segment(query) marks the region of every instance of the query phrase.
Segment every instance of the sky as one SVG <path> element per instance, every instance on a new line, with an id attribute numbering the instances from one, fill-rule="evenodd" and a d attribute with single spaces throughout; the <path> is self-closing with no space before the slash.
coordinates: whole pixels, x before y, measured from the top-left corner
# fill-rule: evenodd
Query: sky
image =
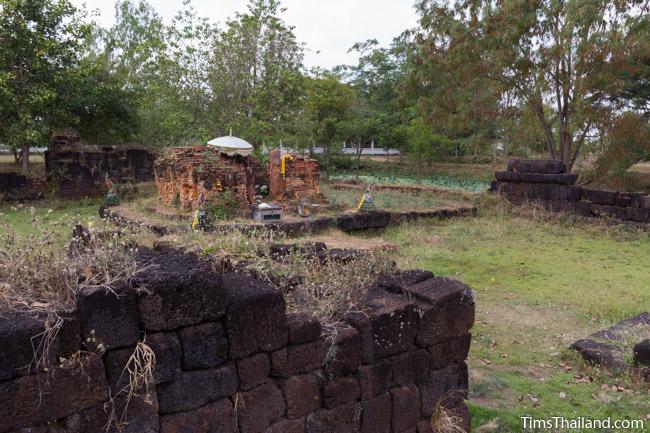
<path id="1" fill-rule="evenodd" d="M 417 17 L 413 5 L 415 0 L 283 0 L 282 4 L 287 10 L 281 15 L 286 23 L 294 27 L 298 41 L 305 43 L 305 58 L 304 62 L 307 67 L 318 66 L 329 68 L 341 64 L 355 64 L 358 58 L 356 54 L 347 52 L 354 43 L 374 38 L 384 45 L 388 45 L 392 39 L 406 29 L 416 27 Z M 245 11 L 248 0 L 193 0 L 193 5 L 200 16 L 208 17 L 214 22 L 222 24 L 237 11 Z M 109 27 L 114 21 L 114 0 L 70 0 L 77 6 L 85 4 L 89 11 L 97 10 L 99 14 L 97 20 L 103 27 Z M 147 0 L 168 23 L 181 7 L 183 0 Z"/>

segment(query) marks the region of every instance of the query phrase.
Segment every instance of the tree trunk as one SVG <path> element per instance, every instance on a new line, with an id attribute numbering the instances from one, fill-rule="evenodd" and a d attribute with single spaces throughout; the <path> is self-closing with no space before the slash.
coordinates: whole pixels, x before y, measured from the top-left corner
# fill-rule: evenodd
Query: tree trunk
<path id="1" fill-rule="evenodd" d="M 23 175 L 27 176 L 28 175 L 29 167 L 29 144 L 23 143 L 21 146 L 21 154 L 22 162 L 21 160 L 22 171 Z"/>

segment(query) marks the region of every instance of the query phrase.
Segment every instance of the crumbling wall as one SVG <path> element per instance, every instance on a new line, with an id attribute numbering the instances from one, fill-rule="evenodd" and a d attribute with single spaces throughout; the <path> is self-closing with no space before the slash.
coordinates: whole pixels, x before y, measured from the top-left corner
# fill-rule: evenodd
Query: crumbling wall
<path id="1" fill-rule="evenodd" d="M 260 181 L 259 172 L 264 170 L 260 164 L 249 157 L 235 156 L 229 156 L 211 147 L 197 146 L 193 147 L 181 147 L 168 149 L 165 154 L 156 160 L 154 170 L 160 201 L 169 206 L 176 206 L 182 209 L 189 210 L 194 210 L 202 191 L 206 200 L 216 197 L 224 191 L 229 190 L 237 201 L 242 212 L 248 215 L 255 196 L 255 186 Z"/>
<path id="2" fill-rule="evenodd" d="M 326 204 L 327 200 L 320 190 L 320 170 L 318 161 L 299 155 L 294 155 L 289 158 L 284 158 L 285 166 L 285 172 L 283 176 L 282 171 L 282 159 L 279 149 L 275 149 L 271 154 L 269 158 L 269 167 L 270 189 L 272 198 L 277 201 L 291 205 L 296 205 L 304 200 L 313 203 Z"/>
<path id="3" fill-rule="evenodd" d="M 496 180 L 492 182 L 491 191 L 503 194 L 514 204 L 519 205 L 526 201 L 540 204 L 547 210 L 557 212 L 570 212 L 586 217 L 607 217 L 631 222 L 644 224 L 649 222 L 650 214 L 650 195 L 644 193 L 612 191 L 586 187 L 576 186 L 577 175 L 568 173 L 565 166 L 559 161 L 513 160 L 508 163 L 508 170 L 495 173 Z"/>
<path id="4" fill-rule="evenodd" d="M 32 343 L 38 345 L 44 326 L 40 318 L 6 317 L 0 320 L 0 432 L 95 433 L 101 431 L 110 413 L 109 396 L 115 397 L 115 414 L 123 413 L 128 375 L 124 368 L 139 341 L 144 341 L 155 353 L 154 385 L 131 400 L 123 431 L 137 433 L 325 433 L 382 433 L 431 432 L 428 420 L 439 402 L 458 415 L 469 432 L 469 414 L 464 402 L 468 386 L 467 357 L 475 309 L 472 290 L 460 282 L 416 270 L 381 279 L 367 296 L 361 313 L 347 314 L 345 322 L 328 328 L 307 314 L 287 314 L 282 292 L 241 272 L 220 274 L 194 256 L 169 250 L 143 255 L 152 268 L 128 284 L 85 288 L 80 292 L 77 311 L 64 316 L 64 323 L 50 347 L 49 358 L 53 363 L 46 372 L 26 369 L 33 357 Z M 66 360 L 79 351 L 96 354 L 87 358 L 82 369 Z"/>
<path id="5" fill-rule="evenodd" d="M 65 198 L 75 198 L 100 196 L 106 192 L 105 183 L 105 177 L 107 173 L 113 182 L 120 184 L 154 181 L 153 166 L 155 154 L 146 149 L 120 146 L 95 146 L 79 144 L 77 136 L 54 136 L 52 146 L 45 154 L 45 161 L 47 180 L 49 184 L 54 185 L 59 196 Z"/>

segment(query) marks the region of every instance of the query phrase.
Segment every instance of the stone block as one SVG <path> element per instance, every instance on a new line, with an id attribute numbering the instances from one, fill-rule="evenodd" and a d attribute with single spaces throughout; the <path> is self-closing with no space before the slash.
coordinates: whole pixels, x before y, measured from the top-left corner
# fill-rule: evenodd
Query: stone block
<path id="1" fill-rule="evenodd" d="M 577 181 L 578 175 L 567 173 L 552 174 L 536 173 L 528 173 L 509 171 L 500 171 L 495 173 L 495 177 L 497 181 L 504 182 L 524 182 L 549 184 L 572 185 Z"/>
<path id="2" fill-rule="evenodd" d="M 430 368 L 435 370 L 443 368 L 455 362 L 459 362 L 464 361 L 467 357 L 469 352 L 471 341 L 471 335 L 469 334 L 464 336 L 453 338 L 449 340 L 429 346 L 428 350 L 430 355 L 431 364 Z"/>
<path id="3" fill-rule="evenodd" d="M 307 416 L 306 421 L 306 433 L 355 433 L 359 432 L 360 418 L 360 407 L 358 403 L 350 403 L 331 409 L 322 409 Z"/>
<path id="4" fill-rule="evenodd" d="M 289 377 L 296 374 L 305 373 L 319 368 L 324 361 L 327 349 L 325 342 L 321 340 L 298 345 L 291 345 L 275 351 L 271 355 L 271 359 L 272 375 L 279 377 Z"/>
<path id="5" fill-rule="evenodd" d="M 565 164 L 558 160 L 531 160 L 513 159 L 508 162 L 507 170 L 512 172 L 527 173 L 532 173 L 555 174 L 566 173 L 567 169 Z"/>
<path id="6" fill-rule="evenodd" d="M 639 207 L 643 209 L 650 210 L 650 195 L 646 195 L 648 196 L 643 196 L 638 198 L 639 206 Z"/>
<path id="7" fill-rule="evenodd" d="M 159 419 L 158 410 L 159 408 L 155 389 L 150 394 L 146 395 L 141 394 L 132 398 L 125 414 L 126 396 L 124 393 L 114 398 L 114 407 L 106 407 L 104 403 L 100 403 L 91 408 L 84 411 L 76 416 L 74 415 L 70 418 L 78 418 L 77 423 L 81 433 L 96 433 L 100 432 L 109 433 L 159 433 Z M 116 419 L 106 430 L 112 410 L 118 419 L 125 415 L 118 428 Z"/>
<path id="8" fill-rule="evenodd" d="M 349 314 L 346 318 L 349 324 L 356 328 L 361 337 L 362 362 L 367 364 L 379 359 L 410 350 L 414 347 L 414 338 L 417 332 L 418 322 L 418 315 L 414 304 L 406 296 L 394 294 L 381 290 L 374 290 L 369 293 L 364 302 L 364 314 L 360 313 Z"/>
<path id="9" fill-rule="evenodd" d="M 633 351 L 634 360 L 636 364 L 640 364 L 650 366 L 650 339 L 647 339 L 635 345 Z"/>
<path id="10" fill-rule="evenodd" d="M 291 420 L 286 419 L 278 421 L 266 429 L 263 433 L 305 433 L 305 417 L 297 419 Z"/>
<path id="11" fill-rule="evenodd" d="M 16 377 L 34 373 L 35 366 L 31 365 L 35 357 L 42 356 L 41 342 L 46 328 L 47 317 L 35 317 L 19 315 L 8 315 L 0 319 L 0 382 Z M 61 314 L 63 323 L 49 349 L 50 356 L 49 362 L 54 364 L 58 362 L 58 357 L 66 355 L 81 349 L 79 322 L 75 314 Z"/>
<path id="12" fill-rule="evenodd" d="M 277 349 L 287 344 L 288 338 L 288 332 L 284 298 L 281 292 L 270 286 L 249 276 L 241 274 L 224 274 L 223 281 L 228 294 L 229 305 L 225 322 L 230 348 L 230 357 L 239 359 L 260 351 L 269 351 Z"/>
<path id="13" fill-rule="evenodd" d="M 468 372 L 466 363 L 462 362 L 452 364 L 442 369 L 430 371 L 424 378 L 417 381 L 417 386 L 420 392 L 421 398 L 421 413 L 424 418 L 430 417 L 441 398 L 445 398 L 444 402 L 440 402 L 446 407 L 452 407 L 457 405 L 463 401 L 467 396 L 468 384 Z"/>
<path id="14" fill-rule="evenodd" d="M 138 308 L 142 328 L 147 331 L 159 331 L 170 330 L 185 326 L 193 325 L 207 321 L 218 321 L 225 313 L 228 300 L 220 274 L 214 271 L 209 264 L 200 260 L 194 255 L 172 250 L 167 250 L 160 252 L 143 252 L 141 260 L 153 267 L 133 280 L 135 284 L 148 289 L 138 296 Z"/>
<path id="15" fill-rule="evenodd" d="M 292 344 L 298 344 L 305 343 L 317 340 L 320 338 L 321 330 L 321 325 L 317 318 L 301 313 L 287 315 L 287 320 L 289 336 L 289 342 Z"/>
<path id="16" fill-rule="evenodd" d="M 391 389 L 392 403 L 392 432 L 403 432 L 416 428 L 417 424 L 420 420 L 420 394 L 418 389 L 414 384 L 412 385 Z"/>
<path id="17" fill-rule="evenodd" d="M 356 376 L 346 376 L 344 377 L 337 377 L 330 380 L 325 379 L 323 382 L 323 405 L 327 408 L 331 408 L 354 401 L 361 397 L 359 381 Z"/>
<path id="18" fill-rule="evenodd" d="M 156 357 L 156 363 L 153 375 L 156 384 L 166 383 L 174 380 L 176 369 L 180 368 L 182 353 L 181 345 L 175 332 L 161 332 L 146 335 L 145 343 L 149 345 L 154 352 Z"/>
<path id="19" fill-rule="evenodd" d="M 325 374 L 330 377 L 342 376 L 354 373 L 357 369 L 360 363 L 361 345 L 360 335 L 354 328 L 346 325 L 337 325 L 334 329 L 334 333 L 330 335 L 326 341 L 327 353 L 325 358 L 324 367 Z"/>
<path id="20" fill-rule="evenodd" d="M 208 403 L 235 394 L 239 385 L 234 365 L 226 365 L 218 368 L 185 372 L 177 372 L 176 381 L 158 386 L 158 396 L 161 415 L 165 414 L 195 409 Z"/>
<path id="21" fill-rule="evenodd" d="M 378 280 L 374 287 L 377 289 L 381 289 L 390 292 L 398 294 L 402 294 L 404 290 L 407 286 L 413 285 L 434 277 L 432 272 L 420 270 L 406 270 L 382 277 Z"/>
<path id="22" fill-rule="evenodd" d="M 387 361 L 382 361 L 377 364 L 359 367 L 358 373 L 362 399 L 367 400 L 375 397 L 389 390 L 392 382 L 391 364 Z"/>
<path id="23" fill-rule="evenodd" d="M 282 417 L 285 413 L 286 405 L 280 390 L 274 383 L 268 383 L 259 386 L 249 391 L 241 393 L 237 403 L 238 422 L 240 429 L 240 433 L 255 433 L 262 432 L 276 420 Z"/>
<path id="24" fill-rule="evenodd" d="M 433 429 L 432 429 L 430 420 L 423 420 L 418 423 L 417 428 L 417 430 L 416 428 L 417 433 L 433 433 Z"/>
<path id="25" fill-rule="evenodd" d="M 418 300 L 417 305 L 419 310 L 420 318 L 417 335 L 417 342 L 423 346 L 429 346 L 457 337 L 466 335 L 474 323 L 475 311 L 475 304 L 473 291 L 466 285 L 456 280 L 442 277 L 435 277 L 421 283 L 408 287 L 407 291 Z"/>
<path id="26" fill-rule="evenodd" d="M 117 395 L 118 392 L 129 384 L 129 376 L 128 371 L 125 371 L 128 362 L 135 349 L 135 345 L 131 347 L 112 350 L 105 353 L 104 358 L 104 364 L 109 385 L 111 389 L 112 395 Z"/>
<path id="27" fill-rule="evenodd" d="M 611 206 L 615 205 L 616 197 L 618 194 L 617 192 L 613 191 L 602 190 L 589 188 L 582 188 L 582 199 L 590 202 L 594 204 L 605 205 Z"/>
<path id="28" fill-rule="evenodd" d="M 228 343 L 223 326 L 218 322 L 211 322 L 179 329 L 178 333 L 182 347 L 183 352 L 182 359 L 183 370 L 203 369 L 215 367 L 222 364 L 226 361 L 228 354 Z"/>
<path id="29" fill-rule="evenodd" d="M 412 351 L 396 355 L 388 359 L 391 365 L 392 379 L 392 386 L 396 387 L 401 386 L 406 386 L 415 383 L 416 380 L 425 376 L 430 367 L 430 354 L 424 349 L 418 349 Z"/>
<path id="30" fill-rule="evenodd" d="M 107 288 L 103 286 L 89 287 L 82 289 L 78 296 L 78 304 L 81 327 L 81 333 L 84 345 L 89 350 L 95 350 L 98 345 L 102 344 L 107 348 L 117 348 L 132 345 L 138 342 L 139 338 L 138 316 L 135 293 L 133 289 L 124 284 Z"/>
<path id="31" fill-rule="evenodd" d="M 46 387 L 44 381 L 46 377 L 34 375 L 26 376 L 0 383 L 0 432 L 5 432 L 63 418 L 67 416 L 91 407 L 107 399 L 108 395 L 108 385 L 105 377 L 104 366 L 100 358 L 88 361 L 83 369 L 55 369 Z"/>
<path id="32" fill-rule="evenodd" d="M 636 222 L 643 223 L 647 223 L 650 218 L 650 210 L 646 209 L 638 208 L 632 208 L 632 220 Z"/>
<path id="33" fill-rule="evenodd" d="M 286 404 L 286 415 L 288 419 L 294 419 L 302 417 L 314 411 L 319 408 L 321 402 L 321 398 L 319 386 L 317 378 L 312 374 L 306 374 L 290 377 L 282 382 L 282 388 L 284 397 Z"/>
<path id="34" fill-rule="evenodd" d="M 271 369 L 269 357 L 266 353 L 259 353 L 249 357 L 241 359 L 237 361 L 237 367 L 239 379 L 239 386 L 240 390 L 246 391 L 251 389 L 258 385 L 267 382 Z"/>
<path id="35" fill-rule="evenodd" d="M 390 433 L 391 431 L 392 403 L 390 394 L 386 392 L 370 400 L 366 400 L 361 403 L 362 407 L 361 422 L 361 433 Z"/>
<path id="36" fill-rule="evenodd" d="M 176 414 L 164 415 L 160 418 L 160 433 L 236 433 L 236 421 L 233 411 L 232 405 L 229 399 L 222 399 L 195 410 Z"/>

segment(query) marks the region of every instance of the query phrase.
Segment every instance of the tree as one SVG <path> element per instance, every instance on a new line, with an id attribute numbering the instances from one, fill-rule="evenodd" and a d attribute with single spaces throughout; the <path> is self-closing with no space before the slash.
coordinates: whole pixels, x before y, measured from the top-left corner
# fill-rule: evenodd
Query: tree
<path id="1" fill-rule="evenodd" d="M 249 0 L 248 12 L 236 14 L 235 18 L 227 21 L 225 30 L 218 33 L 210 60 L 209 84 L 212 98 L 210 110 L 216 121 L 212 129 L 224 135 L 231 130 L 256 145 L 266 141 L 275 142 L 288 139 L 295 124 L 293 120 L 303 107 L 304 98 L 302 67 L 303 51 L 302 45 L 297 42 L 292 27 L 287 26 L 278 15 L 282 12 L 279 0 Z"/>
<path id="2" fill-rule="evenodd" d="M 20 148 L 23 172 L 27 174 L 29 167 L 29 151 L 31 146 L 46 143 L 47 134 L 60 123 L 69 120 L 70 114 L 66 109 L 67 105 L 62 99 L 67 95 L 66 90 L 77 70 L 84 40 L 90 29 L 83 21 L 83 15 L 66 0 L 0 0 L 0 138 L 13 147 Z"/>
<path id="3" fill-rule="evenodd" d="M 507 94 L 512 94 L 520 104 L 525 104 L 533 111 L 543 132 L 543 140 L 550 158 L 563 160 L 570 168 L 574 164 L 589 132 L 609 117 L 613 108 L 610 100 L 615 82 L 612 78 L 612 69 L 603 66 L 620 53 L 628 33 L 628 25 L 647 12 L 647 2 L 628 0 L 617 2 L 604 2 L 597 0 L 540 0 L 533 2 L 528 0 L 484 1 L 458 1 L 448 4 L 432 0 L 420 0 L 417 6 L 421 16 L 421 31 L 418 37 L 418 51 L 414 64 L 415 83 L 425 89 L 442 78 L 434 73 L 432 63 L 443 56 L 465 62 L 466 67 L 458 72 L 462 79 L 444 83 L 451 91 L 462 90 L 469 83 L 484 83 L 484 87 L 501 99 Z M 426 107 L 427 99 L 420 102 Z M 481 87 L 469 86 L 477 91 Z"/>
<path id="4" fill-rule="evenodd" d="M 332 146 L 338 134 L 340 123 L 350 118 L 350 111 L 356 99 L 356 94 L 350 86 L 340 81 L 339 77 L 330 72 L 321 72 L 315 77 L 306 79 L 306 94 L 305 109 L 314 126 L 313 134 L 317 142 L 323 146 L 326 178 L 329 178 Z"/>

